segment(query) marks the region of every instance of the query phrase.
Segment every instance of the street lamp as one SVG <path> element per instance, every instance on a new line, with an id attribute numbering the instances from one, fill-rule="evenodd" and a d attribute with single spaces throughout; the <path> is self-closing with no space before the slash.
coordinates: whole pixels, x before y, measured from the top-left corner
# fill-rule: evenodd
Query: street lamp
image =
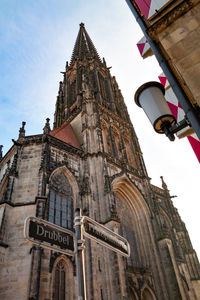
<path id="1" fill-rule="evenodd" d="M 184 128 L 189 125 L 185 118 L 183 121 L 177 123 L 176 119 L 172 114 L 166 101 L 164 97 L 165 91 L 163 85 L 158 82 L 152 81 L 144 84 L 138 88 L 135 94 L 135 101 L 138 106 L 143 108 L 145 113 L 149 119 L 156 132 L 162 134 L 164 133 L 170 140 L 170 141 L 174 141 L 175 139 L 174 133 Z"/>

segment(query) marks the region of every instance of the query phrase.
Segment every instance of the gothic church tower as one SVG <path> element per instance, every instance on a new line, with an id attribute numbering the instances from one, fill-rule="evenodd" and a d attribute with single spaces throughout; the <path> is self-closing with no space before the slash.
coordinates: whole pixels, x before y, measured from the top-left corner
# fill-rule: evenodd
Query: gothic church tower
<path id="1" fill-rule="evenodd" d="M 25 121 L 20 129 L 19 136 L 0 163 L 0 299 L 41 300 L 77 300 L 77 284 L 76 263 L 74 257 L 68 256 L 33 245 L 26 241 L 23 234 L 24 221 L 27 216 L 34 215 L 73 231 L 74 209 L 81 206 L 83 214 L 90 217 L 125 237 L 130 242 L 131 254 L 129 258 L 125 258 L 86 238 L 85 260 L 87 300 L 94 300 L 182 300 L 198 300 L 200 296 L 200 266 L 185 226 L 172 202 L 167 186 L 162 178 L 162 189 L 151 184 L 146 170 L 138 140 L 130 120 L 124 100 L 115 78 L 111 75 L 104 59 L 101 60 L 83 24 L 80 24 L 80 28 L 73 52 L 70 64 L 66 64 L 63 81 L 60 83 L 54 118 L 54 127 L 51 131 L 48 118 L 41 135 L 25 136 Z"/>

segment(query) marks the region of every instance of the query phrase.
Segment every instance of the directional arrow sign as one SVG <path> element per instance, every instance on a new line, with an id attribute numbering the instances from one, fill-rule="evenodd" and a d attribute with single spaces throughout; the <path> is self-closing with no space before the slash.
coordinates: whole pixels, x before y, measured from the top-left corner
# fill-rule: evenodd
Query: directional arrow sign
<path id="1" fill-rule="evenodd" d="M 74 255 L 74 241 L 75 237 L 73 232 L 64 228 L 51 223 L 39 218 L 33 217 L 31 216 L 26 219 L 25 222 L 24 230 L 25 238 L 33 243 L 45 248 L 66 254 L 70 255 Z"/>
<path id="2" fill-rule="evenodd" d="M 81 222 L 82 222 L 82 226 L 83 234 L 87 237 L 94 240 L 100 244 L 114 251 L 119 253 L 124 256 L 129 257 L 130 255 L 130 247 L 128 241 L 124 238 L 118 234 L 88 217 L 87 216 L 83 216 Z"/>

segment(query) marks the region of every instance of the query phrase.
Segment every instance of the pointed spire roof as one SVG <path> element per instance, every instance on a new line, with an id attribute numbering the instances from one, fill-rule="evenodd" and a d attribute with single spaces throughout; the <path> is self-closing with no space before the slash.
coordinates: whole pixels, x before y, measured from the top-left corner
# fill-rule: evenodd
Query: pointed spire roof
<path id="1" fill-rule="evenodd" d="M 93 57 L 97 59 L 101 64 L 102 62 L 95 47 L 86 30 L 83 23 L 80 24 L 80 29 L 76 40 L 72 55 L 70 64 L 72 64 L 72 62 L 78 58 L 82 60 L 85 56 L 87 58 L 89 57 Z"/>

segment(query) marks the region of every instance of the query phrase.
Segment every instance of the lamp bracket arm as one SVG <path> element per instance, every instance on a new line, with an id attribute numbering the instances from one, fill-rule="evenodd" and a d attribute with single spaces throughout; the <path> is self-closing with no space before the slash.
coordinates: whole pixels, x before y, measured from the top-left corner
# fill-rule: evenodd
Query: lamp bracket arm
<path id="1" fill-rule="evenodd" d="M 175 133 L 179 131 L 188 126 L 192 127 L 191 126 L 191 125 L 186 116 L 185 115 L 184 119 L 179 122 L 178 122 L 170 128 L 169 127 L 170 132 L 174 134 Z"/>

